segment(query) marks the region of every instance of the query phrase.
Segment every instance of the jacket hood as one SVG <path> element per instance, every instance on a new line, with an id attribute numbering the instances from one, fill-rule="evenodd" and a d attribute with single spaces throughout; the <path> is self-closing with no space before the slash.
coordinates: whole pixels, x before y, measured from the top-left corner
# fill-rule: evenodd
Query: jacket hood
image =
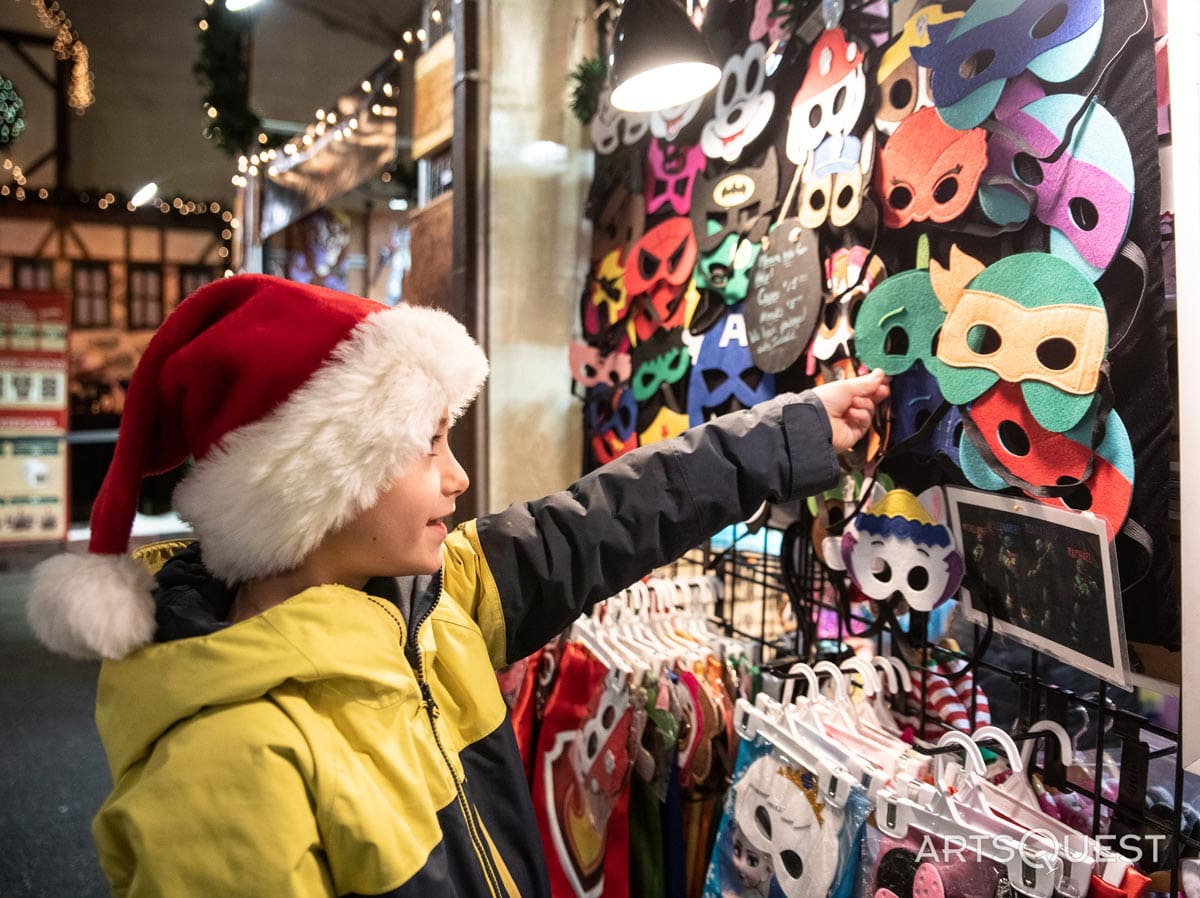
<path id="1" fill-rule="evenodd" d="M 197 546 L 178 554 L 158 572 L 155 596 L 159 641 L 116 661 L 103 662 L 98 683 L 96 722 L 114 781 L 147 754 L 166 730 L 204 709 L 252 701 L 289 681 L 308 683 L 337 678 L 361 679 L 401 688 L 406 674 L 396 660 L 407 636 L 395 595 L 380 599 L 366 592 L 335 584 L 311 588 L 250 619 L 233 625 L 224 621 L 234 593 L 205 570 Z M 387 592 L 377 580 L 366 585 L 370 592 Z M 328 640 L 328 632 L 336 626 L 340 639 Z"/>

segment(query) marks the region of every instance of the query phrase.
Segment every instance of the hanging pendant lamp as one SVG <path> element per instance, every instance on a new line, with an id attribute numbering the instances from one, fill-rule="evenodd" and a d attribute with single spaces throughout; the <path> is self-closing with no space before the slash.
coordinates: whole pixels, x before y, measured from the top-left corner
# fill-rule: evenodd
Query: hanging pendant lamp
<path id="1" fill-rule="evenodd" d="M 625 0 L 614 32 L 609 62 L 611 94 L 610 101 L 615 108 L 631 112 L 646 112 L 670 108 L 690 102 L 715 87 L 720 80 L 721 71 L 705 38 L 692 24 L 682 7 L 672 0 Z"/>

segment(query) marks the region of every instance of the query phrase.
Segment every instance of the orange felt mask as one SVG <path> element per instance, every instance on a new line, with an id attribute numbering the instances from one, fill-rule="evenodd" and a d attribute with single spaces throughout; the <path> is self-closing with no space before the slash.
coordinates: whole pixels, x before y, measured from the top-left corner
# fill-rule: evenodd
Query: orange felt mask
<path id="1" fill-rule="evenodd" d="M 891 228 L 902 228 L 915 221 L 949 222 L 965 212 L 975 195 L 982 175 L 988 164 L 986 131 L 979 128 L 963 131 L 955 130 L 944 123 L 935 108 L 929 107 L 916 112 L 903 121 L 881 151 L 874 177 L 874 187 L 882 211 L 884 224 Z"/>

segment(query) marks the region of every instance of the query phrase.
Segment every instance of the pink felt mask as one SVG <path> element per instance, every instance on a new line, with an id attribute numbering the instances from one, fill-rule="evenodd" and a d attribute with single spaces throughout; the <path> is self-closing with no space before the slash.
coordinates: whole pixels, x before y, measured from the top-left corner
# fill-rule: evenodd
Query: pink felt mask
<path id="1" fill-rule="evenodd" d="M 569 362 L 573 379 L 585 388 L 601 384 L 615 386 L 630 379 L 632 371 L 631 356 L 627 353 L 618 352 L 603 354 L 596 348 L 573 340 L 569 347 Z"/>
<path id="2" fill-rule="evenodd" d="M 669 205 L 677 215 L 688 215 L 691 207 L 693 191 L 697 176 L 705 168 L 706 158 L 699 146 L 681 147 L 654 139 L 650 144 L 647 159 L 649 175 L 646 179 L 646 210 L 648 214 L 655 214 L 665 205 Z"/>

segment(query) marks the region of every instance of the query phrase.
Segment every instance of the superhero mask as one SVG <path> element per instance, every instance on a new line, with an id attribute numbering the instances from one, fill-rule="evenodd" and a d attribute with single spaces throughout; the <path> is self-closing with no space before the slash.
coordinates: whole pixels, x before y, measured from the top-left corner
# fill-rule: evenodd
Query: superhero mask
<path id="1" fill-rule="evenodd" d="M 586 336 L 593 341 L 600 340 L 624 320 L 628 313 L 629 301 L 624 282 L 624 267 L 621 261 L 621 249 L 612 249 L 599 263 L 590 276 L 583 308 L 583 329 Z"/>
<path id="2" fill-rule="evenodd" d="M 655 214 L 667 203 L 677 215 L 688 216 L 691 207 L 693 190 L 698 174 L 703 171 L 707 160 L 699 146 L 681 147 L 658 140 L 652 140 L 647 156 L 646 199 L 647 214 Z"/>
<path id="3" fill-rule="evenodd" d="M 933 99 L 945 123 L 963 131 L 978 126 L 993 112 L 1009 78 L 1017 77 L 1028 68 L 1041 79 L 1058 84 L 1080 75 L 1096 53 L 1103 26 L 1103 0 L 1010 0 L 1004 3 L 974 3 L 959 21 L 928 26 L 929 44 L 923 47 L 914 46 L 911 53 L 918 65 L 930 68 Z"/>
<path id="4" fill-rule="evenodd" d="M 1060 433 L 1076 425 L 1089 408 L 1098 385 L 1101 365 L 1107 354 L 1107 318 L 1102 299 L 1093 284 L 1071 264 L 1048 254 L 1026 253 L 1009 256 L 986 268 L 953 246 L 949 271 L 932 261 L 930 276 L 933 289 L 947 314 L 938 342 L 937 359 L 944 364 L 936 372 L 943 395 L 951 404 L 962 405 L 975 399 L 1001 379 L 1021 384 L 1023 396 L 1037 421 L 1049 430 Z"/>
<path id="5" fill-rule="evenodd" d="M 855 320 L 855 351 L 860 361 L 869 368 L 879 368 L 889 375 L 898 375 L 908 370 L 918 361 L 937 377 L 943 368 L 936 356 L 935 342 L 946 316 L 932 285 L 928 270 L 917 269 L 901 272 L 888 278 L 869 293 L 863 303 Z"/>
<path id="6" fill-rule="evenodd" d="M 827 539 L 823 555 L 832 568 L 845 570 L 853 583 L 868 598 L 878 601 L 902 601 L 913 611 L 930 611 L 958 592 L 964 570 L 964 563 L 956 548 L 950 531 L 945 525 L 945 500 L 939 487 L 933 487 L 917 497 L 903 488 L 885 492 L 876 484 L 869 508 L 857 514 L 841 536 Z"/>
<path id="7" fill-rule="evenodd" d="M 979 128 L 959 132 L 945 124 L 933 107 L 915 113 L 900 125 L 881 151 L 874 177 L 874 187 L 885 225 L 895 230 L 916 221 L 949 222 L 961 216 L 971 203 L 988 162 L 987 133 Z"/>
<path id="8" fill-rule="evenodd" d="M 929 70 L 918 65 L 912 57 L 912 48 L 927 46 L 929 42 L 929 27 L 946 23 L 962 17 L 962 13 L 946 13 L 940 4 L 933 4 L 917 11 L 907 21 L 901 33 L 883 52 L 876 75 L 878 93 L 875 114 L 875 123 L 878 130 L 890 136 L 902 121 L 915 112 L 934 105 L 929 90 Z"/>
<path id="9" fill-rule="evenodd" d="M 963 414 L 986 450 L 982 453 L 971 438 L 961 440 L 961 469 L 970 482 L 981 489 L 1002 490 L 1012 486 L 1021 487 L 1020 481 L 1037 486 L 1061 486 L 1081 479 L 1091 460 L 1093 468 L 1086 482 L 1063 497 L 1045 497 L 1026 493 L 1039 502 L 1068 510 L 1089 511 L 1105 519 L 1110 542 L 1125 521 L 1132 495 L 1135 468 L 1132 448 L 1125 426 L 1115 411 L 1110 411 L 1105 421 L 1105 436 L 1093 453 L 1091 446 L 1095 420 L 1094 407 L 1071 430 L 1061 434 L 1042 428 L 1027 407 L 1018 385 L 1001 381 L 982 395 Z"/>
<path id="10" fill-rule="evenodd" d="M 638 143 L 646 134 L 649 128 L 648 114 L 625 112 L 617 109 L 610 104 L 610 91 L 606 88 L 600 95 L 596 112 L 590 124 L 590 136 L 596 153 L 600 155 L 609 155 L 615 152 L 621 147 Z"/>
<path id="11" fill-rule="evenodd" d="M 736 306 L 729 310 L 723 320 L 705 334 L 696 362 L 691 371 L 688 388 L 688 415 L 690 424 L 697 425 L 726 412 L 750 407 L 774 396 L 774 377 L 754 367 L 748 345 L 743 315 Z"/>
<path id="12" fill-rule="evenodd" d="M 803 353 L 817 325 L 822 301 L 822 270 L 816 232 L 802 227 L 796 219 L 785 219 L 776 225 L 762 242 L 761 249 L 750 275 L 751 287 L 747 294 L 744 312 L 750 349 L 755 365 L 765 372 L 777 373 L 791 366 Z"/>
<path id="13" fill-rule="evenodd" d="M 675 398 L 676 392 L 672 388 L 682 380 L 690 368 L 691 358 L 682 340 L 682 327 L 671 330 L 660 330 L 634 348 L 632 355 L 633 376 L 630 384 L 635 400 L 639 403 L 646 403 L 653 397 L 661 393 L 665 405 L 676 412 L 684 412 L 685 406 Z"/>
<path id="14" fill-rule="evenodd" d="M 646 445 L 682 434 L 690 426 L 686 412 L 676 412 L 663 403 L 654 415 L 639 432 L 639 439 L 640 445 Z"/>
<path id="15" fill-rule="evenodd" d="M 843 30 L 837 28 L 824 31 L 811 49 L 808 72 L 792 102 L 786 144 L 786 154 L 793 163 L 799 165 L 828 137 L 849 135 L 861 116 L 866 96 L 866 79 L 863 69 L 864 54 L 855 42 L 849 39 Z"/>
<path id="16" fill-rule="evenodd" d="M 590 434 L 593 453 L 600 464 L 604 464 L 638 446 L 636 427 L 637 406 L 631 390 L 623 387 L 614 388 L 603 385 L 597 385 L 589 390 L 584 403 L 585 423 Z"/>
<path id="17" fill-rule="evenodd" d="M 731 235 L 745 237 L 757 244 L 765 234 L 777 200 L 778 190 L 778 163 L 774 147 L 768 149 L 761 164 L 756 167 L 747 166 L 723 175 L 701 174 L 697 179 L 691 210 L 692 225 L 700 253 L 709 253 L 721 245 Z"/>
<path id="18" fill-rule="evenodd" d="M 815 360 L 828 362 L 836 358 L 855 358 L 851 343 L 854 337 L 854 323 L 864 299 L 875 286 L 883 281 L 886 274 L 882 261 L 863 247 L 857 246 L 850 249 L 839 249 L 830 256 L 825 265 L 825 274 L 828 292 L 811 346 L 811 355 Z"/>
<path id="19" fill-rule="evenodd" d="M 853 222 L 861 210 L 865 191 L 870 183 L 875 154 L 875 137 L 873 128 L 869 128 L 862 139 L 850 137 L 830 137 L 814 152 L 809 154 L 800 175 L 801 186 L 796 217 L 804 227 L 816 229 L 828 222 L 834 227 L 843 228 Z"/>
<path id="20" fill-rule="evenodd" d="M 890 408 L 892 419 L 892 445 L 899 445 L 914 437 L 945 402 L 935 377 L 927 371 L 921 361 L 915 361 L 910 369 L 893 377 L 891 384 Z M 917 458 L 930 461 L 942 456 L 948 459 L 957 469 L 960 465 L 959 446 L 963 431 L 962 414 L 958 408 L 951 406 L 923 438 L 908 447 L 908 451 Z"/>
<path id="21" fill-rule="evenodd" d="M 631 300 L 637 304 L 637 312 L 634 318 L 635 341 L 645 340 L 657 329 L 683 326 L 686 307 L 684 300 L 685 287 L 690 279 L 696 262 L 696 243 L 690 221 L 687 217 L 674 217 L 661 223 L 650 230 L 631 248 L 626 267 L 625 284 Z"/>
<path id="22" fill-rule="evenodd" d="M 605 679 L 603 691 L 591 697 L 588 716 L 568 750 L 571 766 L 582 785 L 589 814 L 598 832 L 604 832 L 610 815 L 630 769 L 629 740 L 633 714 L 629 699 L 630 692 L 625 686 L 625 675 L 611 670 Z"/>
<path id="23" fill-rule="evenodd" d="M 1071 119 L 1086 101 L 1084 97 L 1065 94 L 1043 97 L 1004 117 L 993 129 L 989 152 L 990 160 L 980 192 L 981 208 L 990 219 L 1000 225 L 1024 223 L 1032 214 L 1050 229 L 1050 252 L 1073 264 L 1094 282 L 1109 267 L 1125 241 L 1133 210 L 1134 169 L 1129 147 L 1119 123 L 1103 106 L 1093 100 L 1076 126 L 1067 150 L 1055 162 L 1039 161 L 1059 147 Z"/>
<path id="24" fill-rule="evenodd" d="M 762 249 L 762 244 L 730 233 L 716 249 L 708 253 L 701 253 L 695 272 L 695 284 L 701 295 L 701 303 L 691 324 L 694 333 L 704 333 L 723 315 L 726 308 L 744 300 L 748 294 L 750 274 Z"/>
<path id="25" fill-rule="evenodd" d="M 613 387 L 630 380 L 632 372 L 632 365 L 629 353 L 617 352 L 603 355 L 597 348 L 573 340 L 569 347 L 569 362 L 573 380 L 587 389 L 601 383 Z"/>
<path id="26" fill-rule="evenodd" d="M 622 257 L 627 247 L 642 237 L 645 224 L 645 209 L 644 200 L 640 192 L 635 193 L 620 185 L 610 193 L 594 223 L 593 231 L 592 254 L 593 261 L 603 259 L 613 250 L 619 250 Z"/>
<path id="27" fill-rule="evenodd" d="M 763 133 L 775 108 L 775 96 L 773 91 L 765 89 L 766 75 L 763 61 L 767 50 L 761 42 L 752 43 L 742 54 L 735 54 L 725 63 L 717 89 L 715 115 L 703 128 L 700 144 L 706 157 L 734 162 L 749 145 Z"/>
<path id="28" fill-rule="evenodd" d="M 699 97 L 688 103 L 649 113 L 649 131 L 655 137 L 668 142 L 672 142 L 676 140 L 684 128 L 695 118 L 701 107 L 703 98 Z"/>

